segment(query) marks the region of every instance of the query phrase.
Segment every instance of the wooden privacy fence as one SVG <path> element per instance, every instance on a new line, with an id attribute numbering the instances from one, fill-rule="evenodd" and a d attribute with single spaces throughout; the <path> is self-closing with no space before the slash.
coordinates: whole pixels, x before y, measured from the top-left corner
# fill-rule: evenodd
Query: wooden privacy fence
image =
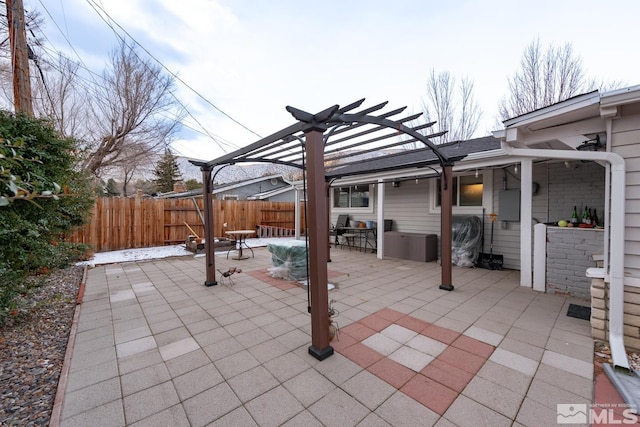
<path id="1" fill-rule="evenodd" d="M 204 214 L 202 198 L 188 199 L 97 198 L 93 208 L 90 222 L 67 237 L 68 242 L 90 244 L 96 252 L 167 245 L 182 243 L 191 232 L 185 223 L 201 238 L 204 234 L 204 228 L 199 212 Z M 294 230 L 295 224 L 295 204 L 291 202 L 245 201 L 213 200 L 214 218 L 214 236 L 225 237 L 225 231 L 244 229 L 257 230 L 259 226 Z M 304 204 L 301 202 L 300 217 L 301 234 L 305 228 L 304 215 Z M 289 232 L 280 235 L 291 235 Z"/>

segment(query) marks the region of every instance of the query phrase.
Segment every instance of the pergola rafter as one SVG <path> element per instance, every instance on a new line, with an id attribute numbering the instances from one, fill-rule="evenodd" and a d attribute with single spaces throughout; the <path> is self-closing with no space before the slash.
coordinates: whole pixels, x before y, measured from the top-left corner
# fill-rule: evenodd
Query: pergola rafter
<path id="1" fill-rule="evenodd" d="M 336 160 L 420 141 L 425 146 L 404 152 L 432 151 L 441 168 L 441 224 L 442 282 L 439 289 L 452 291 L 451 260 L 452 168 L 455 160 L 446 156 L 428 139 L 446 133 L 440 132 L 426 135 L 419 132 L 433 126 L 436 122 L 408 125 L 422 114 L 395 117 L 405 111 L 406 107 L 382 112 L 387 102 L 361 109 L 364 98 L 343 107 L 336 105 L 314 114 L 288 106 L 286 108 L 298 122 L 252 144 L 208 162 L 190 161 L 202 169 L 205 218 L 206 286 L 217 285 L 213 243 L 212 171 L 215 166 L 243 163 L 273 163 L 291 166 L 304 170 L 307 180 L 309 259 L 312 329 L 312 344 L 309 348 L 310 353 L 321 361 L 333 353 L 328 337 L 328 301 L 327 278 L 329 206 L 328 202 L 329 184 L 327 177 L 328 168 L 334 169 L 331 173 L 345 164 L 327 164 Z M 408 166 L 423 167 L 433 163 L 433 159 L 415 163 Z M 396 138 L 395 142 L 385 144 L 383 141 Z M 400 139 L 404 135 L 410 136 L 405 140 Z"/>

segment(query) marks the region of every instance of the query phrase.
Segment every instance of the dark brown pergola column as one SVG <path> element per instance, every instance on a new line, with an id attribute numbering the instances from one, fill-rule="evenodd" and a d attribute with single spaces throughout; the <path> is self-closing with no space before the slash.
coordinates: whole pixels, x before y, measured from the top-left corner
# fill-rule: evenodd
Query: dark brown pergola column
<path id="1" fill-rule="evenodd" d="M 327 189 L 325 179 L 323 129 L 312 127 L 305 131 L 305 150 L 307 161 L 307 203 L 309 251 L 309 284 L 311 296 L 311 316 L 312 344 L 308 349 L 309 353 L 319 360 L 323 360 L 332 355 L 334 350 L 329 344 L 328 283 L 327 265 L 328 257 L 328 214 Z"/>
<path id="2" fill-rule="evenodd" d="M 330 227 L 330 187 L 329 183 L 325 183 L 326 193 L 326 205 L 327 225 L 327 229 L 331 228 Z M 328 240 L 328 246 L 327 244 L 328 249 L 327 256 L 327 262 L 332 262 L 331 259 L 331 244 Z M 337 233 L 337 230 L 334 231 Z M 329 236 L 326 237 L 329 238 Z"/>
<path id="3" fill-rule="evenodd" d="M 218 284 L 216 280 L 215 258 L 214 229 L 213 201 L 212 192 L 212 182 L 211 169 L 207 168 L 203 168 L 203 193 L 204 215 L 204 233 L 205 243 L 206 265 L 206 275 L 205 286 L 213 286 Z"/>
<path id="4" fill-rule="evenodd" d="M 452 176 L 452 165 L 444 164 L 441 176 L 441 271 L 442 281 L 439 288 L 443 290 L 451 291 L 455 288 L 452 283 L 452 197 L 453 191 L 452 187 L 453 183 Z"/>

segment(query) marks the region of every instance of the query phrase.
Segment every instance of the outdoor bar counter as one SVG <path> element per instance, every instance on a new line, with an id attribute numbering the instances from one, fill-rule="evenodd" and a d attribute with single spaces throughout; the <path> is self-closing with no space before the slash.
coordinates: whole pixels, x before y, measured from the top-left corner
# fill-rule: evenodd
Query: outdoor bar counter
<path id="1" fill-rule="evenodd" d="M 586 299 L 590 299 L 590 292 L 591 280 L 585 274 L 587 269 L 596 266 L 593 255 L 601 255 L 603 251 L 604 228 L 590 228 L 568 227 L 547 226 L 546 293 L 560 293 Z"/>

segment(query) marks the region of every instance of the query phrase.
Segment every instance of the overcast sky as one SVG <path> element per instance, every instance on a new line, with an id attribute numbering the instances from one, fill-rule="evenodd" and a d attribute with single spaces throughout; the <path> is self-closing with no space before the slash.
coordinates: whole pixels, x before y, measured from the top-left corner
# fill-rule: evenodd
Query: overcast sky
<path id="1" fill-rule="evenodd" d="M 284 106 L 290 105 L 314 113 L 335 104 L 344 105 L 364 97 L 368 106 L 387 100 L 390 107 L 408 106 L 410 112 L 420 112 L 429 70 L 447 71 L 458 78 L 466 77 L 473 81 L 475 98 L 484 113 L 476 136 L 486 135 L 497 128 L 497 104 L 508 92 L 507 78 L 517 70 L 524 48 L 539 36 L 542 46 L 571 43 L 589 76 L 630 86 L 640 84 L 640 32 L 638 25 L 640 2 L 636 0 L 561 0 L 516 1 L 512 0 L 402 0 L 388 1 L 370 0 L 310 1 L 297 0 L 25 0 L 25 9 L 41 11 L 47 45 L 98 72 L 104 69 L 108 54 L 117 44 L 117 37 L 94 9 L 102 9 L 158 60 L 218 108 L 261 136 L 269 135 L 295 122 Z M 208 131 L 237 148 L 256 141 L 258 137 L 226 117 L 178 82 L 178 95 L 191 112 Z M 181 154 L 208 160 L 224 153 L 217 144 L 208 137 L 184 128 L 173 147 Z M 188 126 L 199 127 L 192 119 L 185 119 Z"/>

